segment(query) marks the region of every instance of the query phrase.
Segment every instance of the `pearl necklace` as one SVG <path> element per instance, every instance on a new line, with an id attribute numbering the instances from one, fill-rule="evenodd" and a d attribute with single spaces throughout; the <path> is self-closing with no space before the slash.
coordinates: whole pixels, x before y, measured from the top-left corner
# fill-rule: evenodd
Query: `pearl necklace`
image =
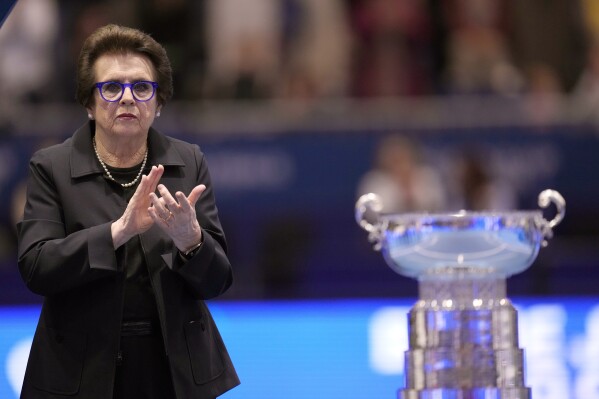
<path id="1" fill-rule="evenodd" d="M 139 179 L 143 171 L 147 161 L 148 151 L 148 147 L 146 149 L 143 161 L 139 172 L 134 180 L 128 183 L 120 183 L 115 180 L 109 171 L 106 165 L 101 158 L 97 150 L 95 136 L 93 139 L 93 146 L 96 156 L 104 170 L 109 179 L 120 184 L 123 188 L 127 188 L 133 186 Z"/>

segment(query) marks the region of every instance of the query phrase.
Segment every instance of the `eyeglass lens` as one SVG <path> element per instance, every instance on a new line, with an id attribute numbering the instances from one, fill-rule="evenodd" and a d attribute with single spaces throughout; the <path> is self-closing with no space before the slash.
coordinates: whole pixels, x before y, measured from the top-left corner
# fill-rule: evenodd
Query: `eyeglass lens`
<path id="1" fill-rule="evenodd" d="M 133 96 L 138 100 L 145 101 L 150 99 L 154 94 L 154 89 L 153 85 L 149 82 L 137 82 L 131 85 L 119 83 L 120 82 L 107 82 L 102 85 L 101 89 L 101 93 L 104 98 L 109 101 L 114 101 L 120 99 L 124 91 L 125 87 L 130 86 L 132 90 Z"/>

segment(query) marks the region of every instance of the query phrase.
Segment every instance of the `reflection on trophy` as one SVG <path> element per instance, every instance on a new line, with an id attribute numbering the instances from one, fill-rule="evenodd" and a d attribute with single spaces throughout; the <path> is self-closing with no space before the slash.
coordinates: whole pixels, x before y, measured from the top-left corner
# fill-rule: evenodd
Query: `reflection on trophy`
<path id="1" fill-rule="evenodd" d="M 553 202 L 558 212 L 552 221 L 545 220 L 541 211 L 480 212 L 462 211 L 451 214 L 385 214 L 381 212 L 381 202 L 374 193 L 364 195 L 356 202 L 356 221 L 366 230 L 375 250 L 380 250 L 389 266 L 399 274 L 416 278 L 419 284 L 419 299 L 409 313 L 409 349 L 405 354 L 405 387 L 398 392 L 398 399 L 530 399 L 530 388 L 526 387 L 524 379 L 523 351 L 518 344 L 517 312 L 506 295 L 506 278 L 526 270 L 535 259 L 541 246 L 552 236 L 552 230 L 563 218 L 565 211 L 565 201 L 559 193 L 553 190 L 544 190 L 537 200 L 541 208 L 546 208 Z"/>

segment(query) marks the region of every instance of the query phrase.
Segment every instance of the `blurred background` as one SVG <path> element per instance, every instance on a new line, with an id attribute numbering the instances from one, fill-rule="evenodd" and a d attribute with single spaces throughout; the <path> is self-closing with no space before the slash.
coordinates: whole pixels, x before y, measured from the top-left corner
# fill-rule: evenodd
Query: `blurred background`
<path id="1" fill-rule="evenodd" d="M 118 23 L 145 30 L 166 47 L 174 69 L 175 94 L 154 125 L 165 133 L 200 145 L 206 154 L 236 276 L 234 287 L 213 306 L 228 322 L 233 314 L 258 315 L 288 304 L 294 312 L 300 304 L 323 304 L 329 317 L 331 303 L 361 309 L 365 304 L 410 306 L 417 295 L 417 282 L 395 274 L 372 248 L 354 220 L 354 203 L 361 193 L 374 191 L 382 195 L 387 212 L 446 211 L 464 209 L 537 209 L 536 196 L 545 188 L 557 189 L 567 200 L 566 217 L 530 269 L 508 280 L 509 296 L 558 308 L 548 315 L 563 324 L 534 323 L 543 337 L 552 336 L 567 348 L 580 348 L 580 335 L 599 329 L 589 327 L 595 299 L 599 297 L 599 183 L 599 2 L 592 0 L 115 0 L 105 1 L 19 0 L 0 31 L 0 307 L 36 310 L 42 299 L 26 291 L 16 267 L 15 221 L 21 216 L 28 159 L 35 150 L 66 139 L 86 120 L 86 111 L 74 102 L 76 60 L 84 37 L 105 23 Z M 559 351 L 564 378 L 543 371 L 547 382 L 567 381 L 565 390 L 535 388 L 535 398 L 599 398 L 599 380 L 579 381 L 580 375 L 599 375 L 599 362 L 583 373 L 577 360 Z M 390 384 L 392 390 L 402 386 L 399 370 Z M 234 341 L 235 322 L 222 333 Z M 576 323 L 579 332 L 570 334 L 566 320 Z M 370 315 L 355 324 L 366 329 Z"/>

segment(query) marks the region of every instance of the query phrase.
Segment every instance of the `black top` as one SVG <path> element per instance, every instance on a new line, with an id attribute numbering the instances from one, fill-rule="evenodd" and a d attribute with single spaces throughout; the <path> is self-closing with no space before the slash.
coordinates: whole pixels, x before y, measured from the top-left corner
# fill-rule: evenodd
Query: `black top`
<path id="1" fill-rule="evenodd" d="M 135 236 L 126 243 L 117 249 L 117 260 L 122 264 L 125 275 L 124 302 L 123 307 L 123 321 L 143 320 L 158 321 L 158 315 L 154 293 L 149 276 L 148 269 L 144 257 L 139 236 Z M 109 182 L 123 197 L 128 203 L 138 186 L 141 178 L 132 187 L 123 187 L 118 183 L 127 183 L 132 181 L 138 175 L 141 164 L 127 168 L 117 168 L 106 165 L 109 171 L 116 181 L 112 181 L 106 175 L 105 177 Z"/>

